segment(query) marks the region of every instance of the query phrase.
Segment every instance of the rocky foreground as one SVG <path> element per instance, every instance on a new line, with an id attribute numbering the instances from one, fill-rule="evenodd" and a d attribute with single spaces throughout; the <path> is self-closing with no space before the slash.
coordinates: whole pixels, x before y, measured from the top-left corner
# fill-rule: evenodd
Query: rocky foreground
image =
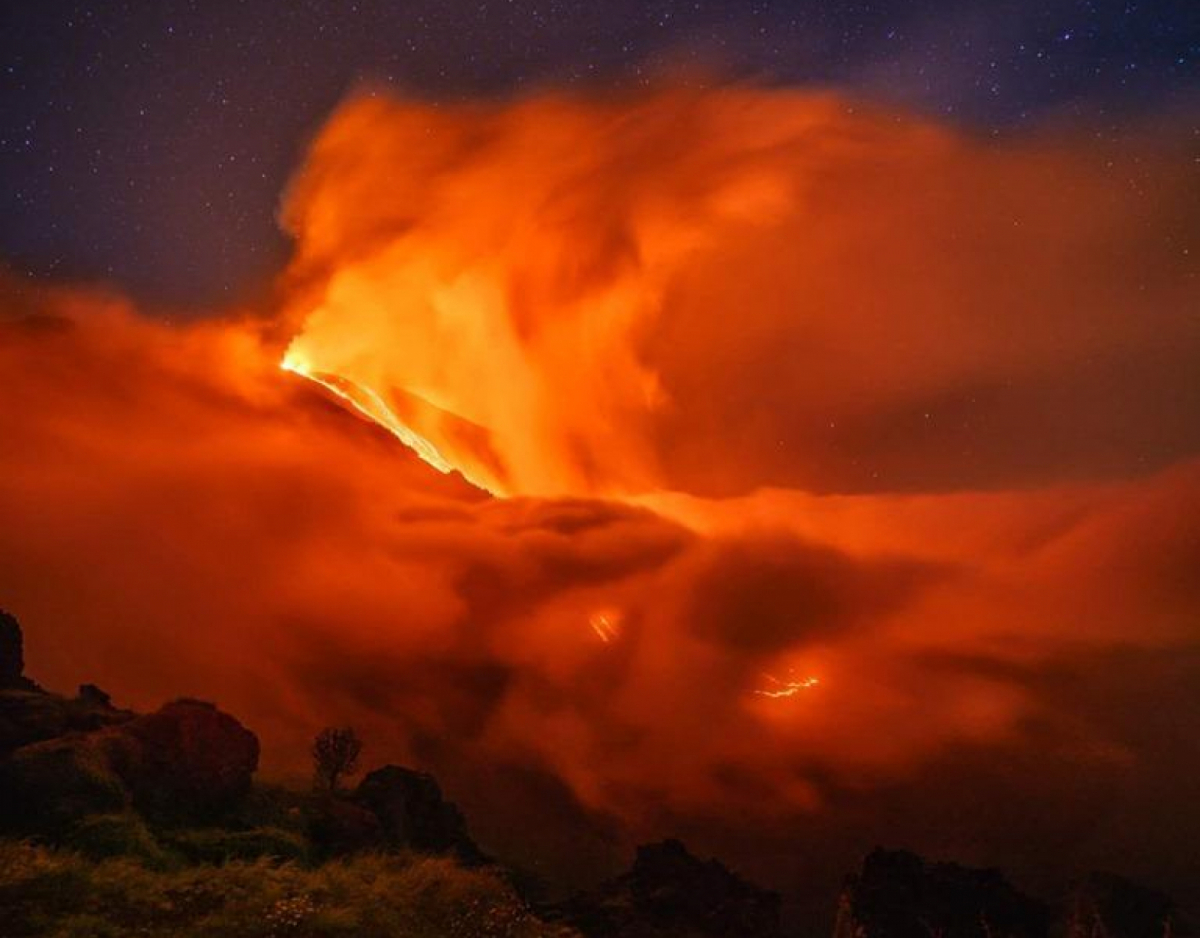
<path id="1" fill-rule="evenodd" d="M 72 698 L 46 691 L 24 675 L 22 633 L 16 620 L 0 611 L 0 938 L 31 936 L 404 936 L 584 936 L 588 938 L 775 938 L 782 935 L 779 895 L 748 883 L 716 861 L 698 859 L 675 839 L 640 847 L 630 871 L 562 903 L 533 903 L 514 883 L 514 877 L 473 843 L 462 815 L 429 774 L 390 764 L 370 772 L 350 791 L 296 792 L 255 783 L 259 742 L 247 727 L 209 702 L 180 699 L 144 716 L 114 707 L 102 690 L 87 684 Z M 912 853 L 878 849 L 844 883 L 833 938 L 1176 938 L 1194 933 L 1170 898 L 1111 874 L 1090 874 L 1065 896 L 1049 902 L 1022 894 L 998 872 L 926 861 Z"/>

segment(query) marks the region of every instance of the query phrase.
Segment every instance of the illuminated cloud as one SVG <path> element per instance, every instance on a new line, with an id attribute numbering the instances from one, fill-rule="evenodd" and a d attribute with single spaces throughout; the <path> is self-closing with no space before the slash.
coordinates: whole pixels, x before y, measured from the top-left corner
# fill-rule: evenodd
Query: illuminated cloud
<path id="1" fill-rule="evenodd" d="M 165 326 L 108 294 L 5 283 L 0 335 L 0 601 L 26 622 L 31 673 L 53 687 L 97 680 L 121 702 L 146 707 L 182 693 L 215 698 L 262 733 L 269 772 L 302 771 L 307 736 L 326 723 L 358 726 L 370 761 L 409 760 L 438 772 L 491 846 L 553 858 L 606 858 L 628 838 L 680 832 L 745 855 L 743 867 L 812 851 L 838 875 L 861 848 L 892 838 L 989 862 L 1038 862 L 1038 827 L 1017 816 L 1022 798 L 1055 818 L 1041 833 L 1088 861 L 1121 856 L 1138 837 L 1200 836 L 1196 806 L 1161 796 L 1171 776 L 1200 766 L 1196 741 L 1180 730 L 1196 707 L 1200 485 L 1193 269 L 1175 249 L 1197 225 L 1180 196 L 1184 170 L 1165 143 L 1099 154 L 1068 138 L 991 145 L 830 97 L 731 89 L 600 100 L 536 96 L 519 103 L 434 107 L 377 98 L 350 102 L 318 137 L 283 211 L 298 252 L 276 287 L 283 311 Z M 1147 871 L 1168 886 L 1200 872 L 1176 851 L 1179 866 Z M 1126 184 L 1132 166 L 1145 174 L 1140 196 Z M 1096 818 L 1117 812 L 1122 828 L 1101 830 Z"/>
<path id="2" fill-rule="evenodd" d="M 1190 454 L 1200 443 L 1200 327 L 1193 312 L 1197 269 L 1187 247 L 1200 226 L 1184 135 L 1112 143 L 1069 133 L 994 143 L 827 95 L 733 87 L 597 99 L 542 95 L 511 104 L 424 105 L 373 96 L 349 102 L 319 135 L 288 196 L 282 217 L 297 239 L 289 307 L 298 331 L 287 360 L 352 385 L 443 459 L 489 490 L 520 494 L 741 493 L 765 485 L 828 491 L 939 491 L 1139 474 Z"/>

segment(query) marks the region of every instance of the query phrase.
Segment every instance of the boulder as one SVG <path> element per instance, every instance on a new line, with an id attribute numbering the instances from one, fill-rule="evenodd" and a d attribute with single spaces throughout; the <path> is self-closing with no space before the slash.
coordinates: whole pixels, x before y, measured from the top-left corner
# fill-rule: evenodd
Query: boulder
<path id="1" fill-rule="evenodd" d="M 1094 873 L 1074 888 L 1067 900 L 1064 931 L 1068 938 L 1168 938 L 1195 934 L 1194 925 L 1183 917 L 1175 903 L 1164 894 L 1109 873 Z"/>
<path id="2" fill-rule="evenodd" d="M 367 774 L 355 790 L 354 801 L 370 810 L 379 820 L 383 836 L 390 847 L 429 853 L 453 853 L 465 862 L 481 862 L 484 857 L 468 834 L 463 816 L 455 804 L 444 799 L 439 785 L 432 775 L 393 765 L 388 765 Z"/>
<path id="3" fill-rule="evenodd" d="M 109 703 L 100 703 L 91 696 L 71 699 L 41 690 L 0 689 L 0 758 L 23 746 L 76 733 L 83 733 L 127 722 L 135 716 L 132 712 L 115 708 Z"/>
<path id="4" fill-rule="evenodd" d="M 344 855 L 364 851 L 381 849 L 384 845 L 384 835 L 379 818 L 369 809 L 338 795 L 329 794 L 320 797 L 310 808 L 308 814 L 308 837 L 317 853 L 324 857 Z"/>
<path id="5" fill-rule="evenodd" d="M 83 684 L 74 700 L 46 692 L 23 676 L 23 638 L 18 622 L 0 610 L 0 828 L 56 834 L 85 816 L 121 812 L 130 804 L 158 819 L 203 820 L 234 807 L 250 790 L 260 751 L 257 737 L 233 717 L 202 701 L 179 700 L 143 717 L 114 707 L 108 694 L 93 684 Z"/>
<path id="6" fill-rule="evenodd" d="M 651 938 L 680 935 L 719 938 L 771 938 L 780 934 L 780 896 L 744 881 L 716 860 L 704 861 L 692 855 L 677 839 L 639 847 L 632 869 L 589 894 L 577 896 L 559 909 L 562 917 L 589 938 Z"/>
<path id="7" fill-rule="evenodd" d="M 113 767 L 106 742 L 99 734 L 77 735 L 25 745 L 0 764 L 0 829 L 10 833 L 44 835 L 54 839 L 61 837 L 87 816 L 124 812 L 129 803 L 128 791 Z"/>
<path id="8" fill-rule="evenodd" d="M 56 836 L 85 816 L 123 811 L 130 805 L 158 820 L 206 820 L 232 807 L 250 791 L 259 751 L 257 738 L 236 720 L 210 704 L 187 700 L 171 703 L 152 714 L 137 717 L 96 700 L 68 700 L 53 694 L 10 691 L 0 695 L 0 735 L 9 758 L 0 761 L 0 828 Z"/>
<path id="9" fill-rule="evenodd" d="M 17 619 L 0 610 L 0 759 L 23 746 L 60 737 L 70 733 L 88 731 L 132 719 L 133 714 L 113 707 L 108 695 L 93 685 L 83 685 L 77 699 L 72 700 L 46 691 L 23 675 L 23 637 Z"/>
<path id="10" fill-rule="evenodd" d="M 69 702 L 65 698 L 38 691 L 11 688 L 0 691 L 0 758 L 23 746 L 60 737 L 69 731 L 71 722 Z"/>
<path id="11" fill-rule="evenodd" d="M 996 870 L 970 868 L 950 863 L 929 863 L 911 852 L 876 849 L 866 858 L 861 872 L 848 878 L 841 895 L 834 938 L 1046 938 L 1052 917 L 1048 906 L 1019 892 Z"/>
<path id="12" fill-rule="evenodd" d="M 259 743 L 255 734 L 211 703 L 184 698 L 106 731 L 114 740 L 113 752 L 116 770 L 130 790 L 136 807 L 152 816 L 173 819 L 205 819 L 235 806 L 250 791 L 259 756 Z"/>

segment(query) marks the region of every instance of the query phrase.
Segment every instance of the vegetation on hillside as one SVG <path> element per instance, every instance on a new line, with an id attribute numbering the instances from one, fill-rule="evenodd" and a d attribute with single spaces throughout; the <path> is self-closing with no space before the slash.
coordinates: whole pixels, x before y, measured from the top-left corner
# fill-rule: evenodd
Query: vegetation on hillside
<path id="1" fill-rule="evenodd" d="M 127 856 L 95 860 L 74 852 L 0 840 L 0 933 L 5 938 L 36 936 L 70 938 L 348 938 L 564 938 L 574 933 L 536 919 L 494 871 L 467 869 L 446 858 L 409 855 L 360 854 L 313 866 L 264 858 L 211 865 L 172 863 L 149 864 Z"/>

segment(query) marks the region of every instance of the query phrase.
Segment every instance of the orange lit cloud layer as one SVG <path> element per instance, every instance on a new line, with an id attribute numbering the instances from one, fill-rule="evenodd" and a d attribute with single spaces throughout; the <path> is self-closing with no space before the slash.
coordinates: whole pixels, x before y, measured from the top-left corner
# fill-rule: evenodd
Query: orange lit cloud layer
<path id="1" fill-rule="evenodd" d="M 281 315 L 163 326 L 108 295 L 0 284 L 0 601 L 26 622 L 32 673 L 52 687 L 92 680 L 139 707 L 184 693 L 215 698 L 262 733 L 272 771 L 302 768 L 306 737 L 323 724 L 353 722 L 368 740 L 368 761 L 409 760 L 438 771 L 494 849 L 546 858 L 600 857 L 628 838 L 678 831 L 731 854 L 750 872 L 837 877 L 856 852 L 882 839 L 1030 870 L 1120 858 L 1168 885 L 1200 876 L 1195 860 L 1154 846 L 1200 836 L 1200 812 L 1173 789 L 1200 766 L 1195 686 L 1200 686 L 1200 376 L 1195 264 L 1183 251 L 1198 221 L 1169 138 L 1117 146 L 1058 139 L 995 145 L 828 97 L 734 89 L 595 101 L 540 96 L 517 104 L 437 107 L 373 98 L 348 103 L 315 142 L 283 212 L 298 249 L 280 283 Z M 395 440 L 398 425 L 476 483 L 436 471 Z M 360 418 L 371 399 L 385 406 L 393 431 Z M 320 376 L 334 394 L 277 365 Z"/>
<path id="2" fill-rule="evenodd" d="M 923 122 L 807 93 L 737 89 L 674 92 L 600 102 L 544 96 L 509 106 L 425 106 L 379 98 L 352 101 L 321 132 L 285 203 L 284 222 L 297 238 L 292 313 L 300 327 L 288 360 L 307 370 L 337 375 L 377 394 L 446 460 L 492 490 L 522 494 L 605 494 L 653 491 L 743 492 L 765 484 L 831 491 L 936 490 L 1142 471 L 1188 453 L 1200 440 L 1196 260 L 1187 251 L 1197 232 L 1194 171 L 1183 145 L 1165 136 L 1139 148 L 1090 138 L 984 143 Z"/>

